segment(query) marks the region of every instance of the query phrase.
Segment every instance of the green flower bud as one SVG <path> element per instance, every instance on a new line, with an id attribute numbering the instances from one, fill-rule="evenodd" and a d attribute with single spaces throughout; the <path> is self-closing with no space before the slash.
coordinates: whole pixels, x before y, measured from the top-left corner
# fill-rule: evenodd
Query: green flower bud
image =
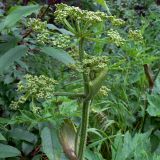
<path id="1" fill-rule="evenodd" d="M 111 29 L 107 32 L 107 33 L 109 37 L 111 42 L 116 44 L 118 46 L 122 46 L 124 44 L 125 40 L 125 39 L 122 38 L 118 32 L 118 31 Z"/>
<path id="2" fill-rule="evenodd" d="M 27 23 L 27 27 L 33 28 L 31 29 L 36 32 L 41 32 L 41 31 L 46 29 L 47 27 L 47 22 L 45 22 L 47 21 L 43 22 L 39 19 L 33 18 L 29 18 L 29 19 Z"/>
<path id="3" fill-rule="evenodd" d="M 142 41 L 143 39 L 143 37 L 140 31 L 141 30 L 129 30 L 129 38 L 135 41 Z"/>
<path id="4" fill-rule="evenodd" d="M 110 19 L 113 26 L 121 26 L 125 24 L 125 21 L 119 18 L 117 18 L 114 16 L 110 16 Z"/>
<path id="5" fill-rule="evenodd" d="M 61 3 L 62 4 L 58 4 L 56 5 L 55 18 L 56 16 L 55 20 L 59 23 L 62 23 L 63 24 L 65 19 L 69 18 L 76 21 L 85 22 L 96 23 L 101 22 L 107 18 L 107 15 L 103 12 L 98 11 L 96 12 L 84 10 L 81 10 L 79 7 L 69 6 L 65 4 Z"/>

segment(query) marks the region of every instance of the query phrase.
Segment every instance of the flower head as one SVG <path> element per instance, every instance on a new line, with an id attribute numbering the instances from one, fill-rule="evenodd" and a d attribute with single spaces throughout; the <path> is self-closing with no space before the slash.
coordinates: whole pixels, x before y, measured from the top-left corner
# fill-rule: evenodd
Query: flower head
<path id="1" fill-rule="evenodd" d="M 122 38 L 118 32 L 118 31 L 111 29 L 107 32 L 107 33 L 109 37 L 111 42 L 115 43 L 117 46 L 120 46 L 124 44 L 125 40 L 125 39 Z"/>
<path id="2" fill-rule="evenodd" d="M 143 39 L 143 37 L 140 31 L 138 30 L 129 30 L 129 38 L 135 41 L 142 41 Z"/>
<path id="3" fill-rule="evenodd" d="M 57 4 L 56 7 L 55 16 L 56 16 L 55 20 L 58 22 L 63 24 L 64 20 L 67 19 L 71 19 L 76 21 L 85 22 L 96 23 L 101 22 L 108 17 L 107 16 L 104 12 L 96 11 L 98 12 L 96 12 L 84 10 L 81 10 L 79 7 L 69 6 L 65 4 L 61 3 L 62 4 Z"/>

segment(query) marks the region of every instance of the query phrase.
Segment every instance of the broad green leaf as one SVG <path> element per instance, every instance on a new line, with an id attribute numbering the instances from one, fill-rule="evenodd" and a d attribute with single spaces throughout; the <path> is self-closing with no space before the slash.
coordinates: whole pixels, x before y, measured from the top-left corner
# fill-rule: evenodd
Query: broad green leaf
<path id="1" fill-rule="evenodd" d="M 41 52 L 45 53 L 55 59 L 67 65 L 70 64 L 74 64 L 75 62 L 73 58 L 66 52 L 65 51 L 60 49 L 56 49 L 52 47 L 43 47 L 42 49 L 41 47 Z"/>
<path id="2" fill-rule="evenodd" d="M 0 158 L 4 158 L 13 157 L 20 156 L 21 154 L 21 152 L 16 148 L 8 145 L 2 144 L 0 144 Z"/>
<path id="3" fill-rule="evenodd" d="M 0 133 L 0 141 L 3 140 L 1 141 L 6 141 L 5 137 Z"/>
<path id="4" fill-rule="evenodd" d="M 10 66 L 17 60 L 19 59 L 27 53 L 27 47 L 22 45 L 20 46 L 16 46 L 16 47 L 11 49 L 4 54 L 4 55 L 0 57 L 0 73 L 3 73 L 4 69 L 5 70 Z"/>
<path id="5" fill-rule="evenodd" d="M 105 0 L 96 0 L 98 4 L 102 6 L 107 12 L 108 15 L 111 15 L 110 11 L 107 4 Z"/>
<path id="6" fill-rule="evenodd" d="M 30 153 L 32 153 L 30 152 L 34 149 L 34 145 L 29 143 L 23 142 L 22 145 L 22 150 L 25 155 L 28 155 Z"/>
<path id="7" fill-rule="evenodd" d="M 41 132 L 42 148 L 43 152 L 46 154 L 49 159 L 50 160 L 68 160 L 65 156 L 64 154 L 61 146 L 59 140 L 57 133 L 57 131 L 51 123 L 44 123 L 44 125 L 42 124 L 38 125 L 41 127 L 40 133 Z"/>
<path id="8" fill-rule="evenodd" d="M 6 42 L 0 44 L 0 57 L 2 55 L 10 49 L 15 47 L 17 45 L 18 39 L 15 37 L 8 37 L 6 41 Z"/>
<path id="9" fill-rule="evenodd" d="M 35 144 L 37 142 L 37 138 L 34 134 L 30 132 L 19 128 L 14 128 L 16 129 L 11 130 L 9 134 L 10 136 L 11 137 L 18 140 L 22 140 Z"/>
<path id="10" fill-rule="evenodd" d="M 50 160 L 55 160 L 54 151 L 53 153 L 54 149 L 54 145 L 52 143 L 52 136 L 49 128 L 48 127 L 44 127 L 46 128 L 43 128 L 41 132 L 42 146 L 44 152 Z"/>
<path id="11" fill-rule="evenodd" d="M 0 27 L 1 30 L 6 27 L 11 27 L 15 25 L 22 17 L 25 17 L 33 13 L 37 12 L 40 8 L 40 6 L 38 5 L 32 5 L 28 6 L 17 6 L 12 8 L 8 16 L 4 19 L 3 26 Z"/>
<path id="12" fill-rule="evenodd" d="M 150 114 L 148 115 L 155 116 L 160 116 L 160 99 L 159 95 L 148 95 L 148 97 L 147 97 L 149 105 L 148 104 L 147 112 Z"/>

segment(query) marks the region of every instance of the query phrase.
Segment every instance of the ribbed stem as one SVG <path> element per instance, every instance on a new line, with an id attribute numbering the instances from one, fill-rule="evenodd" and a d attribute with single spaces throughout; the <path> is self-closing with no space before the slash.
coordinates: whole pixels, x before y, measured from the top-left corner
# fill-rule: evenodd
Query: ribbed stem
<path id="1" fill-rule="evenodd" d="M 78 153 L 78 160 L 83 160 L 84 158 L 84 153 L 86 146 L 87 137 L 87 133 L 89 118 L 89 112 L 91 99 L 87 98 L 89 97 L 89 81 L 88 76 L 84 71 L 83 74 L 83 78 L 84 88 L 85 98 L 83 100 L 82 118 L 81 124 L 80 137 L 80 143 Z M 82 66 L 83 66 L 84 50 L 83 46 L 84 44 L 84 39 L 82 38 L 80 38 L 79 45 L 79 59 L 80 61 Z"/>
<path id="2" fill-rule="evenodd" d="M 78 155 L 78 160 L 83 160 L 85 148 L 86 148 L 87 134 L 87 133 L 89 118 L 90 102 L 90 100 L 86 99 L 85 99 L 83 103 L 82 119 L 82 123 L 80 124 L 82 124 L 81 128 L 80 139 L 80 143 Z"/>

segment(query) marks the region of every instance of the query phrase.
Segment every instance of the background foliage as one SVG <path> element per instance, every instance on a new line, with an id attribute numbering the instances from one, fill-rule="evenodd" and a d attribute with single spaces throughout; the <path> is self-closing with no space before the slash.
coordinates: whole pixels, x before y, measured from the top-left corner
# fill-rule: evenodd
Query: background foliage
<path id="1" fill-rule="evenodd" d="M 159 3 L 152 0 L 115 0 L 117 1 L 109 0 L 104 1 L 100 0 L 83 0 L 71 1 L 64 1 L 62 2 L 72 5 L 78 6 L 83 9 L 96 11 L 99 10 L 116 16 L 126 21 L 124 26 L 116 28 L 123 37 L 127 39 L 129 29 L 136 30 L 140 30 L 144 38 L 143 44 L 129 41 L 122 47 L 117 46 L 113 43 L 106 42 L 103 33 L 95 36 L 92 42 L 86 44 L 85 48 L 90 55 L 103 56 L 108 56 L 108 72 L 104 83 L 109 90 L 108 94 L 104 96 L 98 95 L 93 99 L 90 115 L 87 143 L 87 147 L 85 151 L 85 158 L 88 160 L 144 160 L 160 160 L 160 129 L 159 125 L 160 119 L 160 78 L 159 74 L 160 70 L 159 60 L 160 54 L 160 8 Z M 39 51 L 36 47 L 37 44 L 35 32 L 31 31 L 26 25 L 29 17 L 39 17 L 42 21 L 46 20 L 49 27 L 58 33 L 62 33 L 66 35 L 73 35 L 61 25 L 55 25 L 53 13 L 55 10 L 55 1 L 18 1 L 3 0 L 0 4 L 0 104 L 0 159 L 31 159 L 35 160 L 44 159 L 56 160 L 63 159 L 68 159 L 66 148 L 72 148 L 73 142 L 72 138 L 75 136 L 75 129 L 80 124 L 81 116 L 81 108 L 80 99 L 76 99 L 72 97 L 60 96 L 54 96 L 51 100 L 34 102 L 30 99 L 25 102 L 20 109 L 14 110 L 10 107 L 12 102 L 18 100 L 21 95 L 17 91 L 17 85 L 19 81 L 24 80 L 24 75 L 29 74 L 38 76 L 43 75 L 55 79 L 59 84 L 56 89 L 65 92 L 75 91 L 82 92 L 82 78 L 65 65 L 74 61 L 68 54 L 69 49 L 65 51 L 53 48 L 46 47 Z M 105 26 L 106 31 L 112 28 L 111 23 L 96 24 L 94 30 L 101 32 Z M 40 106 L 41 113 L 38 114 L 33 111 L 34 106 Z M 72 45 L 76 45 L 75 41 Z"/>

